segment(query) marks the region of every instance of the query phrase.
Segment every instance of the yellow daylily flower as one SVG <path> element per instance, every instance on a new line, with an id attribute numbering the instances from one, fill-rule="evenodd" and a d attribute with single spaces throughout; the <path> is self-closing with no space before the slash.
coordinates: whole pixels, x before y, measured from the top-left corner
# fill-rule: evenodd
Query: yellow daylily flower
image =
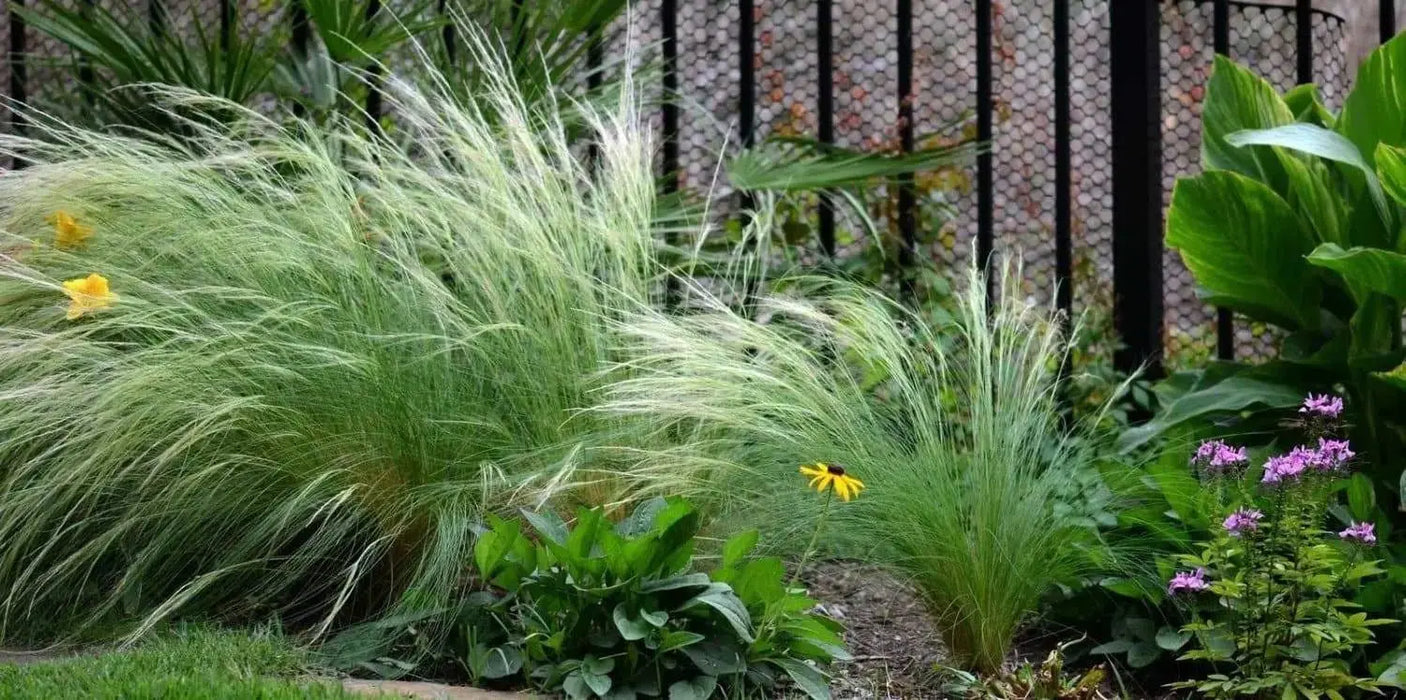
<path id="1" fill-rule="evenodd" d="M 93 232 L 91 227 L 78 222 L 76 218 L 67 212 L 59 210 L 45 219 L 55 227 L 55 247 L 62 249 L 73 249 L 82 247 Z"/>
<path id="2" fill-rule="evenodd" d="M 85 277 L 68 280 L 63 283 L 64 290 L 71 300 L 66 316 L 67 320 L 75 320 L 88 313 L 111 306 L 117 297 L 110 291 L 109 282 L 104 276 L 93 273 Z"/>
<path id="3" fill-rule="evenodd" d="M 865 487 L 863 482 L 846 473 L 845 467 L 838 464 L 821 463 L 801 466 L 799 471 L 803 475 L 811 479 L 808 486 L 823 494 L 828 489 L 833 489 L 833 493 L 846 502 L 857 496 Z"/>

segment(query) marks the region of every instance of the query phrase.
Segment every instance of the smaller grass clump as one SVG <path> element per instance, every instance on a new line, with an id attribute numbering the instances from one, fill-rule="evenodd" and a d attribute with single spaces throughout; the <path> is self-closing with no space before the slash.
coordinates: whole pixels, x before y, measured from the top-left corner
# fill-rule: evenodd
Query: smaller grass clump
<path id="1" fill-rule="evenodd" d="M 355 697 L 334 683 L 304 678 L 306 658 L 303 652 L 282 636 L 271 632 L 238 632 L 199 627 L 189 627 L 157 634 L 133 649 L 22 665 L 0 664 L 0 698 L 126 698 L 161 699 L 193 698 L 287 700 L 309 698 L 330 700 Z"/>
<path id="2" fill-rule="evenodd" d="M 1074 581 L 1088 557 L 1081 549 L 1089 540 L 1083 487 L 1098 480 L 1079 432 L 1062 427 L 1057 395 L 1059 366 L 1065 345 L 1058 313 L 1026 302 L 1008 270 L 996 303 L 988 303 L 985 276 L 972 269 L 950 326 L 932 327 L 891 300 L 849 283 L 809 279 L 777 281 L 784 291 L 756 300 L 756 321 L 715 300 L 710 311 L 683 318 L 645 310 L 625 322 L 632 373 L 613 384 L 606 410 L 652 421 L 660 436 L 690 434 L 701 449 L 693 461 L 674 452 L 661 457 L 656 476 L 680 488 L 711 495 L 717 507 L 731 513 L 720 522 L 765 519 L 769 533 L 809 533 L 822 518 L 831 547 L 877 557 L 911 580 L 958 662 L 983 672 L 1000 668 L 1017 631 L 1058 583 Z M 854 499 L 818 497 L 800 488 L 799 464 L 839 465 L 867 487 Z"/>

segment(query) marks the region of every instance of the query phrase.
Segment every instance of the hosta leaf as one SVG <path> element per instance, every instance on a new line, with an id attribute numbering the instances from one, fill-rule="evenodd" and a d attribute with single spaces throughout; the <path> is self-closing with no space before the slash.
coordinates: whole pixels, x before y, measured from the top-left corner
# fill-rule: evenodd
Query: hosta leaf
<path id="1" fill-rule="evenodd" d="M 706 675 L 701 675 L 690 679 L 676 682 L 670 685 L 668 696 L 669 700 L 709 700 L 717 686 L 717 677 Z"/>
<path id="2" fill-rule="evenodd" d="M 793 659 L 779 658 L 771 661 L 784 670 L 796 685 L 812 700 L 827 700 L 831 697 L 828 683 L 822 673 L 811 665 Z"/>

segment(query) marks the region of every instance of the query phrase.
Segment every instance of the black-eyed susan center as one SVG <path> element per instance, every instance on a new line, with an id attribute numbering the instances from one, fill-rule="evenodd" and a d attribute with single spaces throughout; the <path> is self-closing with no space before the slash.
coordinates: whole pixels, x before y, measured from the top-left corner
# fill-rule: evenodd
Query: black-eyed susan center
<path id="1" fill-rule="evenodd" d="M 848 502 L 858 495 L 866 486 L 861 481 L 848 474 L 844 466 L 836 463 L 827 463 L 819 462 L 812 465 L 802 465 L 799 470 L 802 475 L 810 478 L 809 487 L 814 489 L 818 492 L 823 493 L 830 489 L 844 501 Z"/>

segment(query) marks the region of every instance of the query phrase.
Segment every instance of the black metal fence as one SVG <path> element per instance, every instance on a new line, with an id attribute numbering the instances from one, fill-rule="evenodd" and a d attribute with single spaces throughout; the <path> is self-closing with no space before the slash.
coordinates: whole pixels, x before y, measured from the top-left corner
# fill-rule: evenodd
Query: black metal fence
<path id="1" fill-rule="evenodd" d="M 1349 81 L 1343 19 L 1312 8 L 1309 0 L 1293 0 L 1293 6 L 1220 0 L 636 0 L 628 14 L 637 40 L 661 46 L 663 94 L 673 95 L 655 121 L 662 137 L 660 164 L 672 187 L 706 189 L 724 136 L 746 145 L 776 135 L 803 133 L 841 146 L 914 149 L 938 126 L 967 119 L 971 134 L 993 146 L 936 192 L 916 186 L 913 178 L 898 181 L 894 220 L 907 256 L 928 256 L 956 265 L 972 250 L 983 261 L 1000 251 L 1022 251 L 1029 292 L 1074 313 L 1104 305 L 1125 345 L 1114 360 L 1125 369 L 1146 362 L 1159 372 L 1166 357 L 1180 363 L 1213 354 L 1223 358 L 1260 353 L 1273 338 L 1195 300 L 1189 276 L 1162 247 L 1162 212 L 1173 177 L 1199 168 L 1199 111 L 1212 52 L 1248 62 L 1281 87 L 1316 80 L 1331 105 L 1341 98 Z M 107 5 L 129 2 L 163 3 L 181 32 L 193 24 L 279 33 L 293 42 L 307 41 L 306 21 L 295 11 L 282 14 L 289 0 L 72 0 Z M 72 94 L 64 76 L 31 57 L 62 56 L 64 50 L 6 12 L 0 12 L 0 33 L 10 38 L 0 77 L 11 97 L 41 105 Z M 823 200 L 811 215 L 819 255 L 852 255 L 863 237 Z M 1383 39 L 1394 34 L 1394 0 L 1379 1 Z M 957 211 L 954 220 L 939 222 L 928 213 L 935 204 Z M 380 113 L 379 97 L 373 92 L 367 111 Z M 621 47 L 608 45 L 594 53 L 598 60 Z M 18 115 L 10 115 L 6 128 L 23 129 Z M 385 0 L 385 11 L 396 12 L 398 0 Z M 918 236 L 940 226 L 941 236 Z"/>

